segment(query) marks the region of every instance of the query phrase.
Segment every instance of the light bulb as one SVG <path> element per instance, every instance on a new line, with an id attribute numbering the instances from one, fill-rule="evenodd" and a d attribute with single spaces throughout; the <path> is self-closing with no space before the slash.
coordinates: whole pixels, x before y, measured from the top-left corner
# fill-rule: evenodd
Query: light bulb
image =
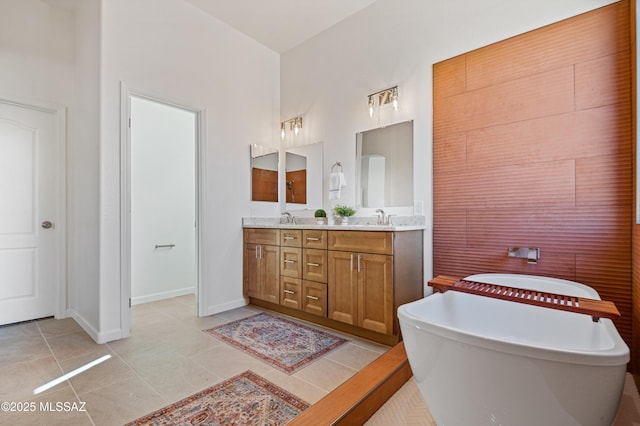
<path id="1" fill-rule="evenodd" d="M 368 106 L 369 117 L 372 118 L 374 113 L 374 102 L 372 97 L 370 95 L 369 99 Z"/>
<path id="2" fill-rule="evenodd" d="M 299 132 L 299 125 L 296 123 L 294 127 L 294 134 L 297 136 Z"/>
<path id="3" fill-rule="evenodd" d="M 397 89 L 394 89 L 391 96 L 392 98 L 392 103 L 394 110 L 397 110 L 398 108 L 398 94 Z"/>
<path id="4" fill-rule="evenodd" d="M 285 127 L 284 123 L 281 123 L 281 139 L 284 140 L 285 138 Z"/>

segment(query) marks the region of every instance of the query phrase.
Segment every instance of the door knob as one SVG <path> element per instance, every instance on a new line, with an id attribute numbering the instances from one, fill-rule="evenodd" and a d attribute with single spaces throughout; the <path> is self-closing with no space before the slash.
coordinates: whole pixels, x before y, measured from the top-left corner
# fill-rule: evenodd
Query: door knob
<path id="1" fill-rule="evenodd" d="M 53 227 L 53 223 L 49 221 L 43 221 L 41 225 L 41 227 L 45 229 L 49 229 Z"/>

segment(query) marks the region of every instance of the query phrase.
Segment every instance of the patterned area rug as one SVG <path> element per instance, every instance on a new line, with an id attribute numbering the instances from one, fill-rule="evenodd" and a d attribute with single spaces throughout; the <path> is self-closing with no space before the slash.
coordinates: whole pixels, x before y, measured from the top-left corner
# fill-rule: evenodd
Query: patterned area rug
<path id="1" fill-rule="evenodd" d="M 208 425 L 266 425 L 273 426 L 286 424 L 310 406 L 307 403 L 252 372 L 247 371 L 243 373 L 125 425 L 130 426 L 153 425 Z"/>
<path id="2" fill-rule="evenodd" d="M 207 332 L 287 373 L 291 374 L 326 353 L 344 344 L 347 340 L 329 333 L 289 320 L 273 316 L 267 313 L 261 313 L 250 317 L 235 321 L 207 330 Z"/>

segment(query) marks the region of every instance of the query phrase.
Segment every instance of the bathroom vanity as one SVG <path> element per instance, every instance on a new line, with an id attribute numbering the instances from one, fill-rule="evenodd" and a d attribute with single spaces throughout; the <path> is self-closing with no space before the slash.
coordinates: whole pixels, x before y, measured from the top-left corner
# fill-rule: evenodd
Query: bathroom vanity
<path id="1" fill-rule="evenodd" d="M 397 306 L 423 297 L 423 229 L 419 226 L 397 226 L 361 225 L 350 227 L 327 225 L 244 225 L 243 291 L 252 304 L 387 344 L 396 344 L 400 339 L 400 330 L 396 314 Z"/>

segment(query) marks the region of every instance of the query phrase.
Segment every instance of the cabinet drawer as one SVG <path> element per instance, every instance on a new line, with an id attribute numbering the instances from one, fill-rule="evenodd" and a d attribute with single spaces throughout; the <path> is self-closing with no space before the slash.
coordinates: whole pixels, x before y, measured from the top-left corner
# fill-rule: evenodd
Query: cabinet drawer
<path id="1" fill-rule="evenodd" d="M 327 249 L 327 231 L 323 230 L 303 230 L 303 248 L 322 249 Z"/>
<path id="2" fill-rule="evenodd" d="M 281 247 L 280 257 L 281 261 L 281 265 L 280 274 L 284 276 L 296 278 L 302 278 L 302 264 L 301 260 L 302 256 L 302 248 L 286 247 Z"/>
<path id="3" fill-rule="evenodd" d="M 282 275 L 280 289 L 281 287 L 280 305 L 289 307 L 295 309 L 301 309 L 302 293 L 302 282 L 300 279 L 283 276 Z"/>
<path id="4" fill-rule="evenodd" d="M 327 250 L 311 249 L 303 249 L 303 279 L 325 283 L 327 282 Z"/>
<path id="5" fill-rule="evenodd" d="M 326 284 L 303 280 L 303 292 L 302 303 L 304 311 L 313 314 L 324 317 L 327 317 L 327 289 Z"/>
<path id="6" fill-rule="evenodd" d="M 328 250 L 353 251 L 378 254 L 393 254 L 393 233 L 380 231 L 328 231 Z"/>
<path id="7" fill-rule="evenodd" d="M 247 243 L 269 245 L 277 246 L 280 242 L 280 229 L 253 228 L 248 228 L 244 230 L 244 242 Z"/>
<path id="8" fill-rule="evenodd" d="M 280 232 L 280 246 L 298 247 L 302 247 L 302 230 L 296 230 L 282 229 Z"/>

